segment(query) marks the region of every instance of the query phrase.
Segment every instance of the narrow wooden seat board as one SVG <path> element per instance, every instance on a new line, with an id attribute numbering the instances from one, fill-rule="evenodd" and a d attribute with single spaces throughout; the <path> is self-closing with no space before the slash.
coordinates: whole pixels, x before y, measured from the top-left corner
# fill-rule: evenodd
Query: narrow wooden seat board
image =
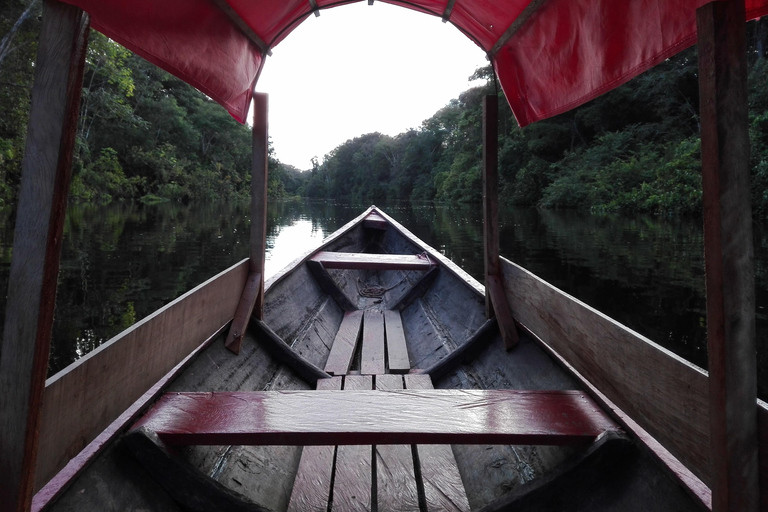
<path id="1" fill-rule="evenodd" d="M 370 511 L 372 507 L 372 449 L 370 445 L 358 446 L 338 446 L 337 453 L 333 493 L 333 512 L 362 511 Z M 344 381 L 344 391 L 339 394 L 340 398 L 355 391 L 372 390 L 372 376 L 345 376 Z M 333 409 L 328 412 L 333 416 Z"/>
<path id="2" fill-rule="evenodd" d="M 369 228 L 381 230 L 385 230 L 388 228 L 389 224 L 387 220 L 376 212 L 372 212 L 364 218 L 363 223 L 364 227 Z"/>
<path id="3" fill-rule="evenodd" d="M 410 363 L 408 355 L 402 320 L 400 312 L 391 310 L 385 310 L 384 314 L 386 334 L 386 342 L 388 366 L 390 373 L 407 373 L 410 369 Z"/>
<path id="4" fill-rule="evenodd" d="M 329 356 L 326 362 L 325 369 L 326 373 L 333 375 L 346 375 L 350 369 L 357 345 L 363 318 L 363 311 L 358 310 L 354 311 L 346 312 L 333 342 Z"/>
<path id="5" fill-rule="evenodd" d="M 435 264 L 429 258 L 424 255 L 390 254 L 351 253 L 320 251 L 310 259 L 320 263 L 327 269 L 350 269 L 373 270 L 428 270 Z"/>
<path id="6" fill-rule="evenodd" d="M 449 511 L 454 512 L 469 512 L 470 508 L 468 498 L 450 445 L 427 445 L 416 445 L 427 508 L 429 512 Z M 433 389 L 431 378 L 427 375 L 405 375 L 405 389 Z"/>
<path id="7" fill-rule="evenodd" d="M 363 328 L 363 338 L 361 356 L 361 374 L 366 375 L 375 375 L 384 374 L 386 366 L 385 359 L 385 342 L 384 317 L 380 311 L 366 310 L 364 315 Z"/>
<path id="8" fill-rule="evenodd" d="M 335 450 L 335 446 L 304 446 L 288 507 L 288 512 L 327 512 L 330 495 Z M 342 376 L 326 379 L 317 380 L 317 390 L 340 390 L 342 386 Z"/>
<path id="9" fill-rule="evenodd" d="M 409 510 L 419 510 L 419 499 L 414 467 L 413 453 L 410 445 L 377 445 L 375 449 L 376 460 L 377 502 L 379 512 L 395 512 Z M 403 390 L 403 379 L 401 375 L 386 374 L 376 376 L 376 390 Z"/>
<path id="10" fill-rule="evenodd" d="M 168 444 L 230 445 L 413 444 L 509 444 L 558 445 L 587 443 L 604 431 L 617 430 L 617 426 L 584 391 L 491 390 L 419 390 L 389 391 L 352 389 L 344 391 L 312 390 L 199 393 L 166 393 L 133 428 L 144 426 L 154 431 Z M 350 383 L 355 381 L 357 376 L 347 376 Z"/>

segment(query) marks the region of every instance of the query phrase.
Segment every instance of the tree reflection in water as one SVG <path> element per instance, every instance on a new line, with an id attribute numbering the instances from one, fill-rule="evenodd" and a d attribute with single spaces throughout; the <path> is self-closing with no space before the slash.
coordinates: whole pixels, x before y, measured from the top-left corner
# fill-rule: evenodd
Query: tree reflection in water
<path id="1" fill-rule="evenodd" d="M 67 216 L 49 373 L 55 373 L 130 325 L 248 255 L 249 211 L 248 204 L 176 204 L 144 205 L 118 202 L 107 205 L 71 205 Z M 502 208 L 500 233 L 502 254 L 563 290 L 698 365 L 706 368 L 706 331 L 702 231 L 700 219 L 593 215 L 568 211 Z M 407 228 L 480 280 L 483 273 L 482 206 L 422 203 L 395 203 L 378 205 Z M 368 205 L 321 201 L 272 201 L 268 207 L 267 275 L 274 273 L 360 213 Z M 755 224 L 759 395 L 768 398 L 768 351 L 761 342 L 768 333 L 768 321 L 764 307 L 768 299 L 768 229 Z M 0 287 L 6 291 L 11 252 L 12 222 L 8 212 L 0 210 Z M 0 322 L 4 318 L 5 296 L 0 297 Z"/>

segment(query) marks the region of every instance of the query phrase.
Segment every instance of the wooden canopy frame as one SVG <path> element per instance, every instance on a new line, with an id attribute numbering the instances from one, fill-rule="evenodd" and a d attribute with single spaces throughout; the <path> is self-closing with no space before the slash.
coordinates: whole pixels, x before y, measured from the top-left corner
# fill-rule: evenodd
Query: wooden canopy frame
<path id="1" fill-rule="evenodd" d="M 715 511 L 757 511 L 760 507 L 757 426 L 753 256 L 749 179 L 749 151 L 746 83 L 745 6 L 743 0 L 729 0 L 705 4 L 697 10 L 699 44 L 707 299 L 712 465 L 713 469 L 712 504 Z M 64 219 L 71 173 L 72 154 L 89 28 L 89 16 L 79 9 L 53 0 L 45 0 L 23 169 L 3 339 L 0 354 L 0 500 L 14 511 L 29 511 L 31 504 L 44 388 L 52 326 Z M 254 165 L 250 278 L 241 299 L 242 317 L 248 318 L 247 308 L 255 307 L 258 317 L 263 290 L 266 175 L 266 97 L 258 96 L 256 113 L 263 118 L 263 131 L 254 125 Z M 510 311 L 495 299 L 504 293 L 494 293 L 494 266 L 498 256 L 497 186 L 493 182 L 496 136 L 492 101 L 486 102 L 486 269 L 491 305 L 499 316 Z M 242 333 L 233 328 L 232 339 Z M 508 336 L 514 331 L 514 320 Z"/>

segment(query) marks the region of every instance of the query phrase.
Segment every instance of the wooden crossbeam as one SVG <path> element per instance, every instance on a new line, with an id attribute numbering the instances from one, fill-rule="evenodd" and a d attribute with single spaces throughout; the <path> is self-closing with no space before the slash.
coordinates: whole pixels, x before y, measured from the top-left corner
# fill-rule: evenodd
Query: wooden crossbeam
<path id="1" fill-rule="evenodd" d="M 320 251 L 310 259 L 320 263 L 327 269 L 350 269 L 373 270 L 428 270 L 435 264 L 425 255 L 381 254 L 357 253 L 351 253 Z"/>
<path id="2" fill-rule="evenodd" d="M 357 309 L 346 295 L 341 291 L 336 283 L 320 262 L 308 260 L 306 262 L 307 267 L 312 273 L 318 284 L 324 292 L 332 297 L 339 307 L 346 311 L 352 311 Z"/>
<path id="3" fill-rule="evenodd" d="M 605 431 L 616 431 L 619 427 L 582 391 L 483 390 L 325 391 L 285 390 L 272 392 L 167 393 L 133 428 L 144 427 L 157 433 L 165 443 L 179 445 L 299 445 L 449 444 L 571 445 L 590 441 Z"/>
<path id="4" fill-rule="evenodd" d="M 388 229 L 389 223 L 386 219 L 376 212 L 372 212 L 367 215 L 363 221 L 363 227 L 368 228 L 382 230 Z"/>

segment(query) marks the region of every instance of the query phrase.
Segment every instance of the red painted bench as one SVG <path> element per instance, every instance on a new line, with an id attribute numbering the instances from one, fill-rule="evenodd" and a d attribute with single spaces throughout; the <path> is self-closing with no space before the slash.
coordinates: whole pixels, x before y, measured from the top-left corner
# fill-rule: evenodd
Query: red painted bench
<path id="1" fill-rule="evenodd" d="M 161 440 L 169 444 L 186 445 L 261 445 L 462 444 L 564 445 L 588 442 L 603 432 L 617 429 L 616 424 L 582 391 L 478 390 L 333 391 L 308 391 L 187 393 L 166 393 L 133 428 L 144 427 L 157 433 Z"/>

